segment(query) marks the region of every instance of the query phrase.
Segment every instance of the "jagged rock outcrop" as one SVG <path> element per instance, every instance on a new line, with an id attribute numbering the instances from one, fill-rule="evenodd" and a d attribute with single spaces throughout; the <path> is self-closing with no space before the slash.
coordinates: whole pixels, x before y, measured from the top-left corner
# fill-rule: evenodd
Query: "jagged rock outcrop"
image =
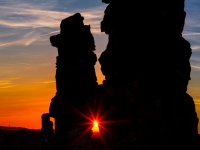
<path id="1" fill-rule="evenodd" d="M 55 118 L 55 137 L 56 149 L 65 149 L 71 145 L 74 139 L 69 132 L 75 132 L 72 130 L 77 130 L 77 134 L 83 132 L 88 126 L 80 125 L 89 120 L 83 117 L 81 113 L 85 114 L 88 110 L 88 105 L 92 105 L 94 102 L 94 92 L 96 88 L 97 84 L 97 80 L 94 68 L 97 58 L 94 52 L 95 48 L 95 44 L 94 39 L 90 31 L 90 25 L 84 25 L 83 20 L 85 19 L 78 13 L 75 14 L 61 21 L 60 28 L 60 34 L 50 37 L 50 41 L 52 45 L 58 49 L 58 53 L 56 65 L 56 87 L 57 91 L 55 97 L 52 99 L 49 110 L 50 112 L 50 116 Z"/>
<path id="2" fill-rule="evenodd" d="M 150 0 L 134 1 L 128 0 L 124 1 L 116 0 L 103 0 L 103 2 L 109 4 L 106 9 L 103 21 L 101 23 L 101 31 L 109 35 L 109 41 L 106 49 L 101 55 L 99 59 L 102 72 L 105 76 L 105 80 L 100 91 L 102 96 L 100 101 L 104 101 L 103 112 L 114 109 L 105 119 L 120 122 L 120 120 L 126 120 L 126 123 L 117 123 L 114 125 L 107 125 L 108 129 L 119 137 L 111 145 L 110 149 L 116 149 L 114 145 L 123 141 L 120 148 L 119 144 L 117 149 L 128 149 L 127 145 L 135 149 L 179 149 L 183 148 L 190 149 L 195 149 L 198 133 L 197 129 L 198 119 L 195 110 L 195 105 L 192 97 L 186 93 L 188 83 L 190 79 L 190 73 L 191 69 L 189 60 L 191 55 L 191 51 L 190 44 L 182 37 L 182 33 L 184 26 L 186 14 L 184 10 L 184 0 Z"/>

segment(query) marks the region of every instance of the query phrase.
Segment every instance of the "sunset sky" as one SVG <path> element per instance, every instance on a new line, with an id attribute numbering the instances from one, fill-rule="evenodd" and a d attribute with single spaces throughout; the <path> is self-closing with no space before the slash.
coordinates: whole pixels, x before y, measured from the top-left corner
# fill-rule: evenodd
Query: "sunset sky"
<path id="1" fill-rule="evenodd" d="M 85 18 L 85 24 L 90 24 L 92 29 L 96 44 L 96 50 L 95 52 L 99 58 L 100 53 L 105 50 L 107 42 L 107 35 L 100 32 L 100 21 L 102 20 L 106 6 L 99 0 L 33 0 L 28 2 L 27 0 L 0 0 L 0 81 L 0 126 L 14 126 L 38 129 L 41 128 L 41 122 L 40 118 L 43 113 L 48 112 L 49 104 L 51 99 L 55 93 L 55 64 L 57 53 L 56 48 L 52 47 L 49 41 L 49 37 L 52 35 L 58 34 L 59 30 L 60 21 L 65 18 L 79 11 Z M 185 7 L 187 14 L 186 23 L 183 35 L 192 45 L 193 54 L 190 60 L 192 68 L 191 75 L 192 79 L 189 84 L 188 93 L 194 98 L 197 112 L 200 116 L 200 39 L 200 0 L 186 0 Z M 101 73 L 99 64 L 97 62 L 96 67 L 96 71 L 99 83 L 101 83 L 104 77 Z"/>

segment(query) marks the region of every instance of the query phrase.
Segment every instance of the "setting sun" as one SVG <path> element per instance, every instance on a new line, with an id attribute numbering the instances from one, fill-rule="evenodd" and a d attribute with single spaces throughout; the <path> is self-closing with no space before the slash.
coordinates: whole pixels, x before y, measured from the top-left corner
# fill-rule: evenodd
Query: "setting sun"
<path id="1" fill-rule="evenodd" d="M 93 123 L 94 124 L 92 128 L 92 133 L 93 131 L 92 138 L 99 138 L 100 136 L 99 125 L 98 121 L 95 120 Z"/>
<path id="2" fill-rule="evenodd" d="M 92 129 L 93 132 L 99 132 L 99 128 L 98 121 L 94 121 L 93 123 L 94 125 Z"/>

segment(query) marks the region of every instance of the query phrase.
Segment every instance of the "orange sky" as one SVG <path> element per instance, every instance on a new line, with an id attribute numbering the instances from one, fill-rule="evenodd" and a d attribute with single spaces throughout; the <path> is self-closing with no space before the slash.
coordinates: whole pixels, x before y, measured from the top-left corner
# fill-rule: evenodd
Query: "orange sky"
<path id="1" fill-rule="evenodd" d="M 14 86 L 11 88 L 2 88 L 0 98 L 2 103 L 0 104 L 4 107 L 1 107 L 0 112 L 0 125 L 3 126 L 13 126 L 30 128 L 39 129 L 41 128 L 41 120 L 40 118 L 42 114 L 48 112 L 48 109 L 51 98 L 54 96 L 55 92 L 55 86 L 54 77 L 55 69 L 56 68 L 52 67 L 52 70 L 48 70 L 51 72 L 47 72 L 47 75 L 46 82 L 32 82 L 32 84 L 28 83 L 21 83 L 21 85 Z M 99 83 L 101 83 L 104 77 L 102 75 L 98 70 L 97 74 L 99 78 Z M 196 101 L 197 105 L 196 104 L 196 109 L 200 117 L 200 109 L 198 101 Z M 97 64 L 95 69 L 99 70 L 99 64 Z M 199 128 L 200 130 L 200 125 Z"/>
<path id="2" fill-rule="evenodd" d="M 52 64 L 52 70 L 48 72 L 46 72 L 46 78 L 40 81 L 40 79 L 36 82 L 25 81 L 24 83 L 22 82 L 19 84 L 12 83 L 8 83 L 4 82 L 5 86 L 0 89 L 1 91 L 0 100 L 1 98 L 0 115 L 0 126 L 13 126 L 31 128 L 37 128 L 37 129 L 41 128 L 41 122 L 40 118 L 42 114 L 48 112 L 48 108 L 50 103 L 51 98 L 53 97 L 56 91 L 55 90 L 55 81 L 54 77 L 55 73 L 55 68 L 53 62 Z M 99 71 L 97 71 L 99 78 L 98 82 L 101 83 L 104 77 L 102 75 Z M 97 69 L 99 68 L 99 64 L 95 66 Z M 42 70 L 41 73 L 43 73 Z"/>

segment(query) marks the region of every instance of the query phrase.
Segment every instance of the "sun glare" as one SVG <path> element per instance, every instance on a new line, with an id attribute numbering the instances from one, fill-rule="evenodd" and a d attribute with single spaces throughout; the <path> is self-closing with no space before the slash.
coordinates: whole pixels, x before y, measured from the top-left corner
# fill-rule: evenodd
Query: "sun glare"
<path id="1" fill-rule="evenodd" d="M 99 125 L 98 121 L 94 120 L 96 121 L 93 121 L 93 125 L 92 130 L 93 134 L 92 132 L 92 138 L 99 138 L 100 136 Z"/>
<path id="2" fill-rule="evenodd" d="M 94 125 L 92 129 L 93 132 L 99 132 L 99 128 L 98 121 L 95 120 L 93 123 Z"/>
<path id="3" fill-rule="evenodd" d="M 101 138 L 103 142 L 104 141 L 103 136 L 101 132 L 102 130 L 108 132 L 109 132 L 107 128 L 103 126 L 105 125 L 103 124 L 112 123 L 114 122 L 112 121 L 103 121 L 105 116 L 106 116 L 108 112 L 107 112 L 102 115 L 100 115 L 101 109 L 101 105 L 99 105 L 99 107 L 96 111 L 92 110 L 90 106 L 88 104 L 88 112 L 90 113 L 84 113 L 75 108 L 74 107 L 74 111 L 80 115 L 81 116 L 88 120 L 89 121 L 82 124 L 88 125 L 88 128 L 79 136 L 81 137 L 88 132 L 92 131 L 92 137 L 90 138 Z"/>

